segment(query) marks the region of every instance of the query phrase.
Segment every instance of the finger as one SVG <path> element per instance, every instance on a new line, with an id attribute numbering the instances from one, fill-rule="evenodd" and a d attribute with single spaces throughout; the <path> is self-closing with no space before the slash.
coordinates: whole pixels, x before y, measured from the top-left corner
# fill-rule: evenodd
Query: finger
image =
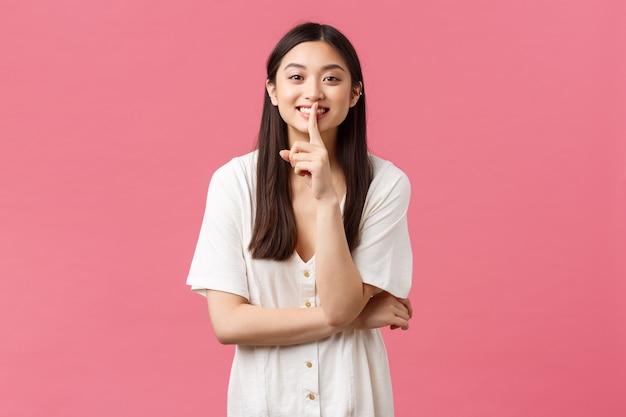
<path id="1" fill-rule="evenodd" d="M 309 175 L 311 175 L 310 171 L 303 169 L 297 166 L 294 169 L 295 174 L 302 177 Z"/>
<path id="2" fill-rule="evenodd" d="M 406 330 L 409 328 L 409 324 L 408 320 L 405 320 L 398 317 L 394 322 L 392 325 L 402 329 L 402 330 Z"/>
<path id="3" fill-rule="evenodd" d="M 281 150 L 279 153 L 280 157 L 287 162 L 291 162 L 290 157 L 290 150 Z"/>
<path id="4" fill-rule="evenodd" d="M 399 299 L 398 297 L 398 301 L 404 305 L 406 307 L 409 314 L 409 317 L 412 318 L 413 313 L 413 309 L 410 301 L 407 297 L 407 299 Z"/>
<path id="5" fill-rule="evenodd" d="M 317 144 L 323 144 L 319 130 L 317 120 L 317 114 L 318 104 L 316 101 L 311 107 L 309 115 L 308 125 L 308 129 L 310 141 L 310 143 Z"/>
<path id="6" fill-rule="evenodd" d="M 314 167 L 315 169 L 314 164 L 310 161 L 302 160 L 304 161 L 298 161 L 294 162 L 292 159 L 292 163 L 294 170 L 294 172 L 299 175 L 311 175 L 311 172 L 312 174 Z"/>
<path id="7" fill-rule="evenodd" d="M 289 151 L 290 153 L 289 157 L 291 161 L 312 160 L 315 156 L 315 152 L 319 149 L 315 146 L 314 146 L 307 142 L 296 141 L 292 146 Z"/>
<path id="8" fill-rule="evenodd" d="M 410 318 L 409 312 L 403 306 L 401 307 L 396 307 L 394 310 L 394 314 L 398 317 L 408 321 Z"/>

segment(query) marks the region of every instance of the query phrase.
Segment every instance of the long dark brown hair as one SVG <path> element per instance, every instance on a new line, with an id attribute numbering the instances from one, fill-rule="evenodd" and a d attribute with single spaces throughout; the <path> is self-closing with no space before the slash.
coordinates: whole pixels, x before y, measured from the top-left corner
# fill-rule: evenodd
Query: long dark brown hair
<path id="1" fill-rule="evenodd" d="M 254 258 L 265 259 L 284 260 L 290 258 L 295 250 L 297 240 L 295 218 L 291 198 L 290 180 L 291 166 L 279 157 L 280 150 L 289 148 L 287 126 L 266 92 L 258 140 L 258 152 L 256 202 L 256 212 L 253 231 L 249 247 Z M 345 176 L 346 186 L 346 196 L 343 219 L 345 234 L 351 251 L 355 248 L 359 241 L 359 227 L 365 200 L 373 175 L 366 142 L 366 104 L 364 87 L 356 105 L 349 109 L 348 115 L 338 128 L 338 135 L 336 155 Z M 304 23 L 293 28 L 277 43 L 267 62 L 267 78 L 273 85 L 276 81 L 276 74 L 282 58 L 294 47 L 302 42 L 315 41 L 323 41 L 334 47 L 345 60 L 350 72 L 353 87 L 358 87 L 363 80 L 360 62 L 353 46 L 345 36 L 332 26 L 313 23 Z"/>

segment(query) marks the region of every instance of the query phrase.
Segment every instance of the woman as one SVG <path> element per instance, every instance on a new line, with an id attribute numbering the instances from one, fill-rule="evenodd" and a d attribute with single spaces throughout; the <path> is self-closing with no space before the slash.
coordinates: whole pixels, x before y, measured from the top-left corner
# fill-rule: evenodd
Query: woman
<path id="1" fill-rule="evenodd" d="M 407 177 L 391 163 L 368 154 L 366 142 L 365 93 L 359 60 L 350 42 L 332 26 L 307 23 L 293 28 L 279 41 L 267 62 L 266 92 L 257 151 L 234 159 L 216 171 L 210 183 L 205 215 L 187 283 L 207 298 L 214 333 L 221 343 L 236 345 L 228 393 L 228 416 L 263 416 L 388 417 L 393 415 L 393 400 L 385 347 L 378 327 L 407 328 L 412 312 L 407 296 L 411 285 L 412 259 L 406 219 L 410 188 Z"/>

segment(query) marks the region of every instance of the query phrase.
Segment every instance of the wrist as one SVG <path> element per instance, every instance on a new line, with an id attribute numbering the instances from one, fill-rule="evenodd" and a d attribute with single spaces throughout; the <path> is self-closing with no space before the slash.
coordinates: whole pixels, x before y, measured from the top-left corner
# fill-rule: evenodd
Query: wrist
<path id="1" fill-rule="evenodd" d="M 340 201 L 336 194 L 337 193 L 332 192 L 327 196 L 323 196 L 317 199 L 318 207 L 339 208 L 340 204 Z"/>

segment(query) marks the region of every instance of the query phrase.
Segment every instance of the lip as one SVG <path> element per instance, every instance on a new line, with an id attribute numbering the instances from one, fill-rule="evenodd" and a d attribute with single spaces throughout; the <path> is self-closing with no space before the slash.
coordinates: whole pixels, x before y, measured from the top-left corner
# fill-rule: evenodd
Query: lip
<path id="1" fill-rule="evenodd" d="M 310 113 L 305 113 L 300 111 L 301 108 L 305 108 L 309 109 L 313 106 L 311 105 L 303 105 L 299 106 L 296 106 L 296 110 L 297 110 L 299 115 L 308 120 Z M 323 109 L 326 111 L 323 113 L 317 113 L 317 119 L 320 119 L 326 117 L 329 113 L 329 108 L 322 106 L 318 105 L 318 109 Z"/>

